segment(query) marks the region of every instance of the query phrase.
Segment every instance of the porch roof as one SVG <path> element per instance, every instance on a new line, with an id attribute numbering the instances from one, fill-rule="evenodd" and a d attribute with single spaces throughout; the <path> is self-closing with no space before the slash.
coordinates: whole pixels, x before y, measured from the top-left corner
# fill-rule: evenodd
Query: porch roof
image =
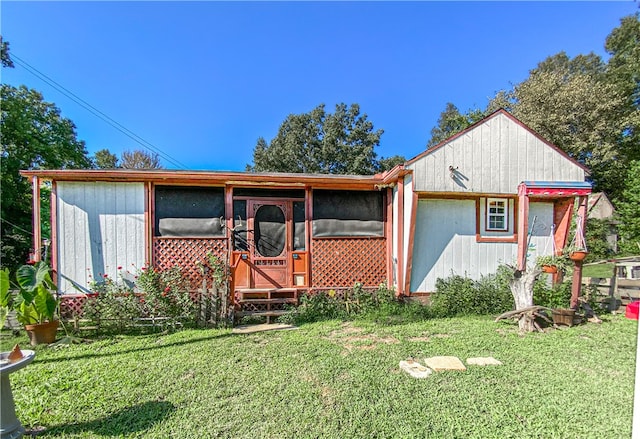
<path id="1" fill-rule="evenodd" d="M 238 186 L 290 188 L 300 188 L 309 187 L 320 188 L 373 189 L 390 183 L 388 174 L 366 175 L 303 174 L 299 173 L 256 173 L 231 171 L 173 170 L 160 169 L 148 170 L 120 169 L 90 169 L 59 169 L 57 170 L 23 170 L 19 173 L 25 177 L 37 177 L 41 179 L 56 181 L 116 182 L 150 182 L 162 184 L 173 184 L 186 185 L 191 184 L 219 186 L 226 185 Z"/>
<path id="2" fill-rule="evenodd" d="M 520 196 L 524 195 L 538 197 L 542 197 L 559 198 L 566 197 L 585 196 L 590 194 L 592 190 L 592 183 L 575 181 L 523 181 L 518 188 L 518 193 Z"/>

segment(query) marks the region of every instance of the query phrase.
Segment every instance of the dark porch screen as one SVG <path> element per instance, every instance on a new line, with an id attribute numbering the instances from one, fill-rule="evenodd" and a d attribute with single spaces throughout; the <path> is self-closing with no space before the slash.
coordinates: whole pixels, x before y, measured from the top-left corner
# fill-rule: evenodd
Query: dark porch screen
<path id="1" fill-rule="evenodd" d="M 183 187 L 157 186 L 155 190 L 155 235 L 171 237 L 209 237 L 224 236 L 224 219 L 225 213 L 224 192 L 223 188 Z"/>
<path id="2" fill-rule="evenodd" d="M 326 190 L 314 190 L 313 195 L 313 237 L 335 237 L 384 236 L 383 193 L 376 191 L 348 191 Z"/>

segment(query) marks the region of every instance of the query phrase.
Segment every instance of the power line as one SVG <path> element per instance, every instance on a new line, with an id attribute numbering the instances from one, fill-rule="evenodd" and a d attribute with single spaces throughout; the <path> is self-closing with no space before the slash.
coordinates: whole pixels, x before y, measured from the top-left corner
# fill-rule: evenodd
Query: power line
<path id="1" fill-rule="evenodd" d="M 188 169 L 188 167 L 159 149 L 101 111 L 90 104 L 75 94 L 17 56 L 12 51 L 11 57 L 15 62 L 24 68 L 30 73 L 37 77 L 70 99 L 94 115 L 124 134 L 145 148 L 153 152 L 179 168 Z"/>
<path id="2" fill-rule="evenodd" d="M 18 226 L 3 218 L 0 218 L 0 221 L 4 222 L 10 225 L 19 230 L 31 235 L 33 235 L 33 233 Z"/>

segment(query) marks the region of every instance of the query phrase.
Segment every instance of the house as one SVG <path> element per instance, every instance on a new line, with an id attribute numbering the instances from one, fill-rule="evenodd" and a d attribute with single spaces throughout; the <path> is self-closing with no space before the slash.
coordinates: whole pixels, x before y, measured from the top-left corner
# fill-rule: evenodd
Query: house
<path id="1" fill-rule="evenodd" d="M 590 194 L 588 202 L 587 218 L 601 220 L 605 221 L 608 227 L 608 231 L 606 236 L 607 246 L 613 253 L 617 253 L 617 241 L 618 243 L 617 226 L 618 222 L 615 218 L 615 208 L 604 192 L 599 192 Z"/>
<path id="2" fill-rule="evenodd" d="M 101 275 L 117 276 L 119 267 L 152 265 L 163 270 L 178 264 L 190 278 L 193 290 L 199 288 L 203 279 L 197 263 L 212 253 L 229 262 L 232 272 L 232 294 L 239 309 L 251 302 L 254 311 L 275 315 L 280 311 L 270 306 L 304 292 L 350 289 L 357 282 L 370 289 L 386 283 L 403 295 L 433 293 L 436 279 L 456 273 L 476 278 L 494 272 L 500 263 L 516 263 L 522 268 L 537 255 L 560 251 L 566 244 L 576 198 L 578 218 L 583 222 L 590 185 L 584 182 L 587 170 L 506 112 L 501 110 L 383 175 L 363 176 L 156 170 L 24 170 L 21 175 L 31 178 L 34 192 L 34 242 L 41 243 L 39 190 L 42 180 L 52 181 L 52 262 L 61 294 L 85 293 L 91 279 Z"/>

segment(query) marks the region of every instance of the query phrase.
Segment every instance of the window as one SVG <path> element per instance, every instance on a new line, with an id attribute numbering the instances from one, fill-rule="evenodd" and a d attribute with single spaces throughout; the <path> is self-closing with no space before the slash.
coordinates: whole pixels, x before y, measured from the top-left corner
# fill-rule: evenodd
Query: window
<path id="1" fill-rule="evenodd" d="M 487 198 L 486 221 L 486 226 L 487 230 L 505 231 L 508 227 L 508 219 L 507 215 L 508 209 L 508 200 L 505 199 Z"/>

